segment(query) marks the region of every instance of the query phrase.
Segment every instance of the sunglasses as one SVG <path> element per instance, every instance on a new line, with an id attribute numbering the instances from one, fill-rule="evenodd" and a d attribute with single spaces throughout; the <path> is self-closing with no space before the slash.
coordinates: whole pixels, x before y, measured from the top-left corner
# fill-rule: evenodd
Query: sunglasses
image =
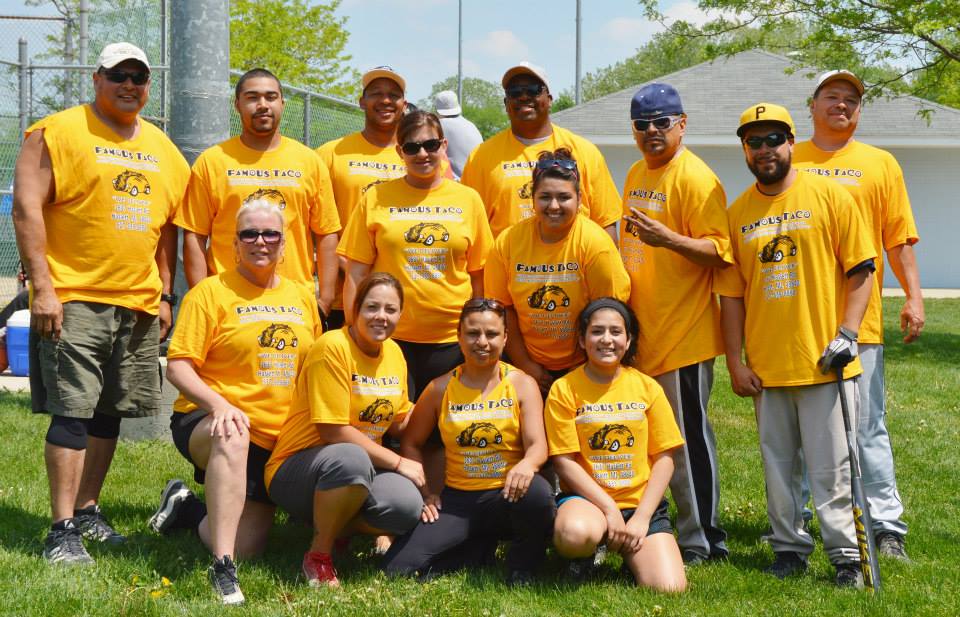
<path id="1" fill-rule="evenodd" d="M 635 119 L 631 121 L 635 129 L 639 132 L 645 132 L 651 124 L 657 129 L 661 131 L 667 131 L 680 122 L 683 116 L 663 116 L 649 120 L 643 119 Z"/>
<path id="2" fill-rule="evenodd" d="M 518 85 L 509 87 L 505 89 L 505 93 L 509 98 L 516 99 L 523 97 L 521 96 L 536 97 L 546 90 L 544 84 L 529 84 L 527 85 Z"/>
<path id="3" fill-rule="evenodd" d="M 111 82 L 119 84 L 124 84 L 129 78 L 134 85 L 141 86 L 147 83 L 150 77 L 150 73 L 142 71 L 131 72 L 120 70 L 101 70 L 101 73 Z"/>
<path id="4" fill-rule="evenodd" d="M 564 170 L 577 172 L 577 165 L 576 161 L 569 159 L 539 159 L 536 164 L 536 170 L 543 171 L 554 167 L 558 167 Z"/>
<path id="5" fill-rule="evenodd" d="M 248 229 L 244 229 L 237 232 L 237 236 L 241 242 L 249 244 L 255 243 L 261 237 L 266 244 L 275 244 L 279 243 L 283 235 L 281 231 L 268 229 L 266 230 Z"/>
<path id="6" fill-rule="evenodd" d="M 786 133 L 782 132 L 774 132 L 764 136 L 752 136 L 742 140 L 753 150 L 758 150 L 765 144 L 771 149 L 779 147 L 786 142 L 788 138 Z"/>
<path id="7" fill-rule="evenodd" d="M 413 141 L 403 143 L 401 149 L 404 154 L 411 156 L 418 154 L 422 148 L 428 153 L 434 153 L 438 151 L 442 144 L 442 140 L 436 138 L 414 143 Z"/>
<path id="8" fill-rule="evenodd" d="M 489 310 L 502 315 L 505 311 L 504 305 L 498 300 L 490 298 L 472 298 L 465 303 L 462 310 L 464 312 L 476 312 Z"/>

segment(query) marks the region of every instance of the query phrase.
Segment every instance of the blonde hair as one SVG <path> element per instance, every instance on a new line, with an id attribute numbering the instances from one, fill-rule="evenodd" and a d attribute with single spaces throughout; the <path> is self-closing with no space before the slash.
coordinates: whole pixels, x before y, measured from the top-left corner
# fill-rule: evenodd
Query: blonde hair
<path id="1" fill-rule="evenodd" d="M 282 209 L 278 206 L 276 202 L 263 196 L 258 196 L 252 195 L 246 199 L 238 210 L 236 218 L 238 224 L 242 216 L 249 213 L 255 213 L 260 212 L 272 215 L 276 217 L 280 223 L 280 230 L 283 231 L 285 221 Z"/>

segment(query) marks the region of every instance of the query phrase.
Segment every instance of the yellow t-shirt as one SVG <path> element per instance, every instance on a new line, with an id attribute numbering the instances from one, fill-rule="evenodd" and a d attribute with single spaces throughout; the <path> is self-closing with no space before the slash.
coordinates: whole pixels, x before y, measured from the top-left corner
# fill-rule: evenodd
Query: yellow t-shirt
<path id="1" fill-rule="evenodd" d="M 712 290 L 713 268 L 701 266 L 667 248 L 646 245 L 631 232 L 630 225 L 623 225 L 620 236 L 620 250 L 631 281 L 630 303 L 638 318 L 639 330 L 636 365 L 643 373 L 654 376 L 715 357 L 723 351 L 718 300 Z M 680 234 L 696 239 L 710 239 L 723 261 L 732 263 L 726 212 L 726 196 L 718 178 L 702 160 L 685 148 L 665 166 L 651 171 L 643 159 L 635 163 L 628 172 L 624 187 L 624 215 L 629 215 L 631 206 Z"/>
<path id="2" fill-rule="evenodd" d="M 158 314 L 161 284 L 155 257 L 162 227 L 169 222 L 183 197 L 189 175 L 189 166 L 173 143 L 154 125 L 141 119 L 139 134 L 133 140 L 125 140 L 99 120 L 89 105 L 81 105 L 49 116 L 32 125 L 25 135 L 41 129 L 50 155 L 55 189 L 53 202 L 44 206 L 43 215 L 46 231 L 46 258 L 54 288 L 60 301 L 84 301 L 109 304 L 154 314 Z"/>
<path id="3" fill-rule="evenodd" d="M 249 416 L 251 441 L 266 449 L 272 448 L 289 409 L 297 376 L 311 346 L 321 330 L 313 296 L 303 287 L 281 278 L 279 287 L 265 290 L 250 283 L 237 272 L 233 270 L 203 280 L 185 295 L 168 352 L 168 358 L 188 358 L 192 360 L 200 377 L 206 385 Z M 192 412 L 198 407 L 181 395 L 174 403 L 174 411 L 180 413 Z"/>
<path id="4" fill-rule="evenodd" d="M 516 309 L 527 352 L 533 360 L 551 370 L 566 369 L 582 361 L 583 355 L 576 342 L 576 316 L 591 300 L 609 295 L 626 302 L 630 294 L 630 281 L 613 241 L 599 225 L 582 216 L 577 216 L 575 223 L 564 240 L 550 244 L 541 241 L 536 218 L 524 220 L 510 228 L 497 238 L 484 273 L 484 294 Z"/>
<path id="5" fill-rule="evenodd" d="M 796 144 L 793 153 L 793 165 L 802 170 L 833 179 L 849 191 L 859 207 L 859 212 L 869 230 L 876 253 L 899 246 L 915 244 L 919 239 L 901 168 L 894 157 L 887 151 L 856 141 L 835 152 L 824 151 L 808 141 Z M 861 343 L 883 344 L 883 338 L 881 293 L 883 284 L 884 259 L 876 259 L 877 270 L 870 301 L 857 337 Z"/>
<path id="6" fill-rule="evenodd" d="M 498 236 L 511 225 L 534 215 L 532 200 L 532 170 L 541 151 L 554 151 L 563 147 L 570 149 L 577 164 L 581 179 L 581 212 L 603 227 L 616 223 L 620 217 L 621 199 L 602 155 L 597 147 L 585 139 L 556 125 L 552 125 L 553 133 L 544 141 L 528 146 L 517 139 L 509 128 L 495 135 L 473 150 L 464 167 L 461 182 L 477 190 L 484 202 L 494 236 Z"/>
<path id="7" fill-rule="evenodd" d="M 550 456 L 573 453 L 580 466 L 616 501 L 619 508 L 637 508 L 650 477 L 653 456 L 684 444 L 668 400 L 657 382 L 631 367 L 621 367 L 621 373 L 609 384 L 600 384 L 591 380 L 581 366 L 554 382 L 547 399 L 545 409 L 545 425 Z"/>
<path id="8" fill-rule="evenodd" d="M 493 241 L 480 199 L 475 190 L 445 178 L 438 187 L 427 190 L 413 188 L 402 178 L 371 187 L 366 193 L 346 226 L 337 251 L 349 259 L 371 265 L 371 270 L 388 272 L 400 281 L 404 289 L 403 313 L 394 334 L 394 339 L 420 343 L 443 343 L 456 341 L 456 329 L 462 305 L 473 295 L 469 273 L 483 270 Z"/>
<path id="9" fill-rule="evenodd" d="M 521 406 L 513 382 L 506 377 L 517 369 L 508 364 L 500 362 L 500 383 L 486 396 L 479 390 L 464 385 L 460 380 L 461 366 L 454 369 L 448 383 L 441 403 L 438 424 L 446 455 L 445 485 L 459 490 L 489 490 L 503 487 L 507 472 L 523 458 L 524 450 L 521 428 Z"/>
<path id="10" fill-rule="evenodd" d="M 764 196 L 753 185 L 733 203 L 728 212 L 730 234 L 735 265 L 719 272 L 715 279 L 715 290 L 722 296 L 743 297 L 746 310 L 744 336 L 748 364 L 761 379 L 765 387 L 813 385 L 837 380 L 834 374 L 822 374 L 816 364 L 828 343 L 836 336 L 845 306 L 847 271 L 866 260 L 878 257 L 852 197 L 836 183 L 802 172 L 786 191 L 774 197 Z M 858 358 L 844 370 L 846 379 L 860 374 L 861 366 Z"/>
<path id="11" fill-rule="evenodd" d="M 315 290 L 314 280 L 315 260 L 313 234 L 323 235 L 340 231 L 340 225 L 334 205 L 328 172 L 314 151 L 284 136 L 276 149 L 264 153 L 245 146 L 238 136 L 203 151 L 194 164 L 186 200 L 176 215 L 175 223 L 182 228 L 208 237 L 210 242 L 207 257 L 208 268 L 215 273 L 231 270 L 235 263 L 236 214 L 247 200 L 262 198 L 277 204 L 283 212 L 286 245 L 283 262 L 276 267 L 278 274 Z"/>
<path id="12" fill-rule="evenodd" d="M 352 213 L 367 189 L 371 186 L 404 176 L 406 172 L 405 164 L 394 146 L 380 147 L 370 143 L 361 133 L 357 132 L 324 144 L 316 150 L 329 173 L 341 225 L 345 228 Z"/>
<path id="13" fill-rule="evenodd" d="M 314 424 L 351 425 L 377 443 L 381 443 L 383 435 L 393 422 L 401 420 L 411 409 L 407 391 L 407 367 L 399 346 L 392 339 L 384 341 L 380 355 L 374 359 L 363 353 L 351 338 L 346 327 L 322 335 L 310 351 L 298 381 L 295 399 L 291 406 L 291 411 L 281 431 L 272 455 L 265 468 L 265 480 L 268 486 L 277 470 L 287 458 L 305 449 L 324 444 Z"/>

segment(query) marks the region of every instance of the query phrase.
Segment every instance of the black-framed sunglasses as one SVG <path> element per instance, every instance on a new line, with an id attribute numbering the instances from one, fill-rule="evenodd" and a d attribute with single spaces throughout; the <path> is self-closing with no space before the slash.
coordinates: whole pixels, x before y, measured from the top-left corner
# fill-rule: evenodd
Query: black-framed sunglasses
<path id="1" fill-rule="evenodd" d="M 576 161 L 569 159 L 539 159 L 536 164 L 536 170 L 543 171 L 553 167 L 557 167 L 569 171 L 578 172 Z"/>
<path id="2" fill-rule="evenodd" d="M 422 148 L 428 153 L 434 153 L 438 151 L 442 144 L 442 140 L 434 138 L 420 142 L 409 141 L 401 145 L 401 149 L 404 154 L 411 156 L 418 154 Z"/>
<path id="3" fill-rule="evenodd" d="M 276 244 L 280 242 L 283 236 L 282 231 L 270 229 L 260 230 L 252 229 L 244 229 L 237 232 L 237 236 L 241 242 L 249 244 L 255 243 L 258 238 L 262 238 L 265 244 Z"/>
<path id="4" fill-rule="evenodd" d="M 141 86 L 147 83 L 151 74 L 147 71 L 126 71 L 115 69 L 101 69 L 101 73 L 111 82 L 119 84 L 124 84 L 129 78 L 134 85 Z"/>
<path id="5" fill-rule="evenodd" d="M 661 131 L 666 131 L 672 128 L 681 121 L 682 116 L 677 115 L 675 116 L 663 116 L 651 119 L 633 119 L 632 123 L 635 129 L 639 132 L 646 132 L 651 124 L 657 129 Z"/>
<path id="6" fill-rule="evenodd" d="M 771 149 L 776 148 L 782 145 L 787 141 L 788 137 L 786 133 L 778 131 L 779 132 L 772 132 L 765 136 L 752 136 L 743 140 L 751 150 L 758 150 L 765 144 Z"/>
<path id="7" fill-rule="evenodd" d="M 546 87 L 542 84 L 528 84 L 526 85 L 519 85 L 511 86 L 505 89 L 506 96 L 513 99 L 521 98 L 522 96 L 533 97 L 538 96 L 545 91 Z"/>

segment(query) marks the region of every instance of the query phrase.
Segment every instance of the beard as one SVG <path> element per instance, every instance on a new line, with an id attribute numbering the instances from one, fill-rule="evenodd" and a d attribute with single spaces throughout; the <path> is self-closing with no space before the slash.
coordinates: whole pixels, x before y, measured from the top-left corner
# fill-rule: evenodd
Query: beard
<path id="1" fill-rule="evenodd" d="M 791 166 L 791 158 L 782 159 L 778 157 L 773 159 L 775 164 L 772 170 L 760 169 L 756 162 L 747 162 L 747 166 L 761 185 L 770 185 L 781 181 L 789 174 Z"/>

